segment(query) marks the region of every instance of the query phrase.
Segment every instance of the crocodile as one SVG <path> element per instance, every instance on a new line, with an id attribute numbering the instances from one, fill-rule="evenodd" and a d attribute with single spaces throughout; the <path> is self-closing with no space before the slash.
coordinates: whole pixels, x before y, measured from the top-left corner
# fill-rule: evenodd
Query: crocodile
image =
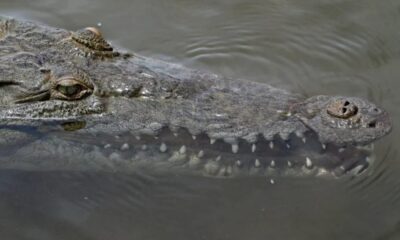
<path id="1" fill-rule="evenodd" d="M 358 97 L 320 95 L 308 97 L 271 86 L 267 84 L 229 78 L 202 71 L 189 69 L 180 65 L 138 55 L 123 49 L 117 49 L 106 41 L 99 29 L 91 26 L 74 32 L 33 22 L 0 16 L 0 168 L 30 170 L 62 170 L 137 171 L 143 169 L 189 173 L 219 177 L 248 176 L 328 176 L 336 177 L 362 174 L 370 165 L 373 159 L 372 143 L 391 132 L 391 123 L 388 112 L 369 101 Z"/>

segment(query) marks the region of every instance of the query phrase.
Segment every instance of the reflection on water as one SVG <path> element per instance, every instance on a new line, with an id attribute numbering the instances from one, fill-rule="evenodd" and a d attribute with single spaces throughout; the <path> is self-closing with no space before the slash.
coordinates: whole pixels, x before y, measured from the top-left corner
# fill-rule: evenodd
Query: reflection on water
<path id="1" fill-rule="evenodd" d="M 391 115 L 395 125 L 392 134 L 378 143 L 376 150 L 378 158 L 373 167 L 366 175 L 357 178 L 332 181 L 317 179 L 278 179 L 272 186 L 265 178 L 246 178 L 225 180 L 175 175 L 153 175 L 142 172 L 126 174 L 71 172 L 23 172 L 2 170 L 0 174 L 0 235 L 2 239 L 274 239 L 400 239 L 400 175 L 399 153 L 395 144 L 399 141 L 396 127 L 399 117 L 398 103 L 399 75 L 400 3 L 394 0 L 376 1 L 277 1 L 273 0 L 167 1 L 98 1 L 94 4 L 88 1 L 21 0 L 0 2 L 0 13 L 38 21 L 72 30 L 101 23 L 103 33 L 116 44 L 146 55 L 181 63 L 188 66 L 229 76 L 264 82 L 307 95 L 324 94 L 354 95 L 367 98 L 385 107 Z"/>

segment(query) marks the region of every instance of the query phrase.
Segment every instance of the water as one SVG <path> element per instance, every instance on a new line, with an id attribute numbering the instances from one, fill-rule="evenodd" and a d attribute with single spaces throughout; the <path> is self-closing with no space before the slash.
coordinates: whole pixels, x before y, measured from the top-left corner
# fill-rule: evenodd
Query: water
<path id="1" fill-rule="evenodd" d="M 400 140 L 398 131 L 400 95 L 396 92 L 399 88 L 400 65 L 400 2 L 393 0 L 378 1 L 256 0 L 183 1 L 179 0 L 162 1 L 126 0 L 102 1 L 75 0 L 61 1 L 45 0 L 27 1 L 3 0 L 0 4 L 0 13 L 73 30 L 87 26 L 100 25 L 105 36 L 115 44 L 147 56 L 154 57 L 228 76 L 267 83 L 309 96 L 317 94 L 350 95 L 366 98 L 384 107 L 391 114 L 394 127 L 392 134 L 376 145 L 377 160 L 370 174 L 353 179 L 333 180 L 309 179 L 274 179 L 274 184 L 265 178 L 231 179 L 227 180 L 175 175 L 145 175 L 139 172 L 128 174 L 57 172 L 24 172 L 0 170 L 0 238 L 5 239 L 194 239 L 352 239 L 390 240 L 400 239 L 400 173 L 399 154 L 396 143 Z"/>

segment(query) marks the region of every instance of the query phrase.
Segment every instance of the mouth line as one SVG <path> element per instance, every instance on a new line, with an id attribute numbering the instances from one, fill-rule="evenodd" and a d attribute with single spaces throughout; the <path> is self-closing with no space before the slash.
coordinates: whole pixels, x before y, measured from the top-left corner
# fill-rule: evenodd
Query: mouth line
<path id="1" fill-rule="evenodd" d="M 42 166 L 51 166 L 52 170 L 81 170 L 82 165 L 86 162 L 93 162 L 94 166 L 98 160 L 92 156 L 102 156 L 98 159 L 106 159 L 107 165 L 104 161 L 98 164 L 106 166 L 105 171 L 125 171 L 139 167 L 161 170 L 190 172 L 207 176 L 225 178 L 240 176 L 264 176 L 268 177 L 291 176 L 312 176 L 334 178 L 345 176 L 358 176 L 366 171 L 374 159 L 374 144 L 341 146 L 333 143 L 321 143 L 316 133 L 311 130 L 306 132 L 302 135 L 290 134 L 288 140 L 282 139 L 279 135 L 275 135 L 273 139 L 268 140 L 260 134 L 257 138 L 250 141 L 244 139 L 228 140 L 210 138 L 206 133 L 202 133 L 194 135 L 185 128 L 171 129 L 167 127 L 163 127 L 156 131 L 148 129 L 121 131 L 112 135 L 100 129 L 96 132 L 81 125 L 70 125 L 74 122 L 68 122 L 67 130 L 65 125 L 57 121 L 52 124 L 38 125 L 35 128 L 40 138 L 32 143 L 42 145 L 37 148 L 56 149 L 51 156 L 46 157 L 47 150 L 43 152 L 35 152 L 35 161 L 43 161 L 34 165 L 43 170 Z M 74 151 L 82 153 L 81 160 L 76 160 L 76 154 L 68 155 Z M 30 153 L 22 155 L 29 159 Z M 22 156 L 16 156 L 17 160 Z"/>
<path id="2" fill-rule="evenodd" d="M 358 146 L 351 145 L 344 147 L 330 143 L 324 144 L 319 141 L 317 135 L 311 131 L 301 137 L 291 134 L 289 140 L 283 140 L 277 135 L 270 141 L 260 136 L 256 142 L 249 142 L 241 138 L 234 142 L 210 138 L 204 133 L 193 135 L 183 127 L 177 131 L 172 131 L 166 127 L 155 133 L 142 131 L 136 133 L 126 132 L 113 137 L 103 133 L 91 135 L 92 139 L 85 142 L 92 142 L 111 162 L 118 156 L 118 165 L 122 162 L 146 165 L 151 162 L 166 169 L 179 169 L 197 172 L 207 176 L 218 177 L 249 176 L 305 176 L 340 177 L 346 175 L 361 175 L 370 165 L 372 160 L 373 144 Z M 84 142 L 85 137 L 77 136 L 73 131 L 65 134 L 61 134 L 62 138 L 66 138 L 73 141 Z"/>

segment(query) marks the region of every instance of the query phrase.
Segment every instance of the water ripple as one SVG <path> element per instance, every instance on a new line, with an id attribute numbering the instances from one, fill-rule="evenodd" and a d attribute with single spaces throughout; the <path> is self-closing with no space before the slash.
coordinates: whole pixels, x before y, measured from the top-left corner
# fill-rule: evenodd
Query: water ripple
<path id="1" fill-rule="evenodd" d="M 338 19 L 315 10 L 314 6 L 297 11 L 287 6 L 283 3 L 272 3 L 272 7 L 266 9 L 264 3 L 256 2 L 247 7 L 233 4 L 227 11 L 209 18 L 210 28 L 204 28 L 197 26 L 189 30 L 186 40 L 182 43 L 186 58 L 206 64 L 212 69 L 216 66 L 220 69 L 229 62 L 246 61 L 253 64 L 252 68 L 264 69 L 264 71 L 270 79 L 277 78 L 286 81 L 300 76 L 304 77 L 338 71 L 344 71 L 353 72 L 357 69 L 363 69 L 371 67 L 377 67 L 387 62 L 390 55 L 379 37 L 363 27 L 350 20 L 349 16 L 338 10 L 347 21 L 337 21 Z M 234 9 L 243 7 L 240 18 L 234 15 Z M 358 31 L 352 31 L 355 27 Z"/>
<path id="2" fill-rule="evenodd" d="M 400 181 L 397 177 L 399 169 L 396 163 L 397 161 L 395 157 L 399 154 L 392 144 L 391 144 L 383 149 L 382 159 L 376 159 L 371 168 L 367 171 L 366 175 L 358 178 L 351 179 L 345 186 L 350 194 L 357 195 L 364 200 L 369 202 L 371 208 L 378 207 L 383 208 L 382 204 L 387 208 L 391 208 L 395 206 L 399 207 L 400 191 Z"/>

